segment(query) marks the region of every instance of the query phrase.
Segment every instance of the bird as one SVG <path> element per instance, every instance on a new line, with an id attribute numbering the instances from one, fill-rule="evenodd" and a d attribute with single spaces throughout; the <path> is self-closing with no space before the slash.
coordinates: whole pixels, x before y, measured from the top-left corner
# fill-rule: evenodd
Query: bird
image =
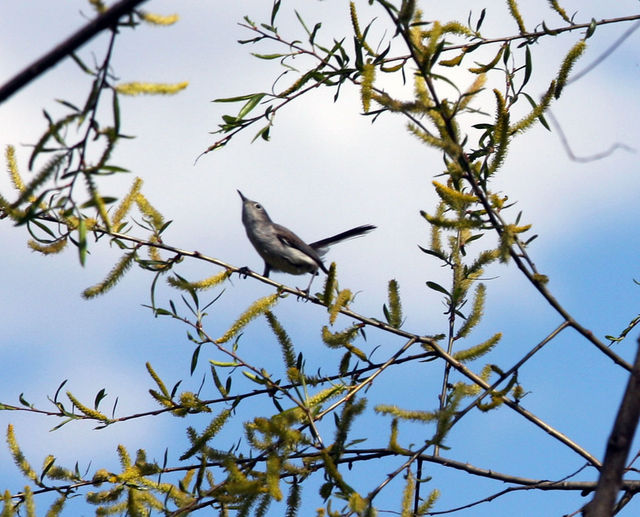
<path id="1" fill-rule="evenodd" d="M 308 286 L 303 292 L 308 294 L 313 280 L 319 269 L 328 275 L 328 270 L 324 264 L 322 258 L 333 244 L 352 238 L 361 236 L 375 229 L 376 226 L 369 224 L 359 226 L 330 237 L 308 244 L 289 229 L 272 221 L 264 207 L 259 202 L 246 198 L 241 191 L 237 190 L 242 202 L 242 221 L 249 239 L 255 249 L 265 262 L 263 276 L 268 278 L 271 271 L 278 271 L 296 275 L 311 273 L 311 279 Z"/>

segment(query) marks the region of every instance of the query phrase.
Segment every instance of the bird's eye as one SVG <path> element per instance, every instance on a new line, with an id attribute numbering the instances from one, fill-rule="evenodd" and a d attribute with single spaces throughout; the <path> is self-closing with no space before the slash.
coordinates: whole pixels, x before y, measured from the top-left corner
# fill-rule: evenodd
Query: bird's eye
<path id="1" fill-rule="evenodd" d="M 255 207 L 257 210 L 262 210 L 262 206 L 258 203 L 257 204 L 256 202 Z"/>

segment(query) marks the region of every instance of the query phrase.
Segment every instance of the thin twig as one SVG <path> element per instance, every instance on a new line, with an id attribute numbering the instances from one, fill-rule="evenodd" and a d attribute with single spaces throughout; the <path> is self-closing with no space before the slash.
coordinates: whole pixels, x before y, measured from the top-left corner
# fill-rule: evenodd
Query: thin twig
<path id="1" fill-rule="evenodd" d="M 629 152 L 635 153 L 635 149 L 625 144 L 617 142 L 613 144 L 606 150 L 587 156 L 578 156 L 574 153 L 562 128 L 559 122 L 553 114 L 552 110 L 548 110 L 545 115 L 549 118 L 556 132 L 565 151 L 571 160 L 580 163 L 586 163 L 600 160 L 609 156 L 619 149 L 625 150 Z"/>

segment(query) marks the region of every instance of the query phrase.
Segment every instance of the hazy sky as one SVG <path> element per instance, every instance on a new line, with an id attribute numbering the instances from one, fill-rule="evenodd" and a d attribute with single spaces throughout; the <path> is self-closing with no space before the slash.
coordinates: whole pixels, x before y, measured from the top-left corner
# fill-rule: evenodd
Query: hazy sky
<path id="1" fill-rule="evenodd" d="M 328 260 L 338 262 L 341 284 L 359 292 L 355 311 L 381 318 L 388 279 L 399 279 L 408 330 L 433 335 L 446 328 L 440 298 L 424 286 L 429 279 L 447 284 L 446 272 L 416 247 L 429 242 L 429 230 L 418 211 L 434 211 L 436 200 L 431 181 L 442 169 L 441 156 L 409 135 L 402 121 L 387 114 L 374 123 L 360 114 L 359 92 L 345 88 L 337 104 L 331 101 L 333 92 L 319 92 L 277 114 L 270 143 L 250 142 L 255 130 L 235 138 L 227 148 L 193 160 L 219 137 L 212 134 L 224 113 L 233 113 L 239 106 L 211 103 L 216 98 L 269 90 L 279 70 L 277 61 L 258 61 L 250 55 L 273 47 L 241 46 L 235 42 L 251 36 L 237 24 L 245 14 L 257 21 L 267 21 L 271 2 L 211 2 L 152 0 L 142 6 L 151 12 L 180 14 L 182 20 L 172 28 L 141 27 L 121 32 L 112 68 L 121 81 L 190 82 L 188 89 L 173 98 L 122 98 L 123 131 L 137 137 L 120 145 L 115 160 L 133 173 L 104 183 L 102 194 L 123 194 L 136 174 L 144 178 L 144 194 L 173 224 L 164 236 L 167 243 L 261 271 L 263 265 L 244 234 L 236 189 L 263 203 L 272 217 L 311 242 L 365 222 L 379 226 L 370 236 L 332 248 Z M 153 318 L 147 308 L 149 275 L 133 270 L 112 293 L 91 301 L 81 300 L 80 291 L 102 279 L 119 253 L 103 242 L 93 248 L 86 267 L 81 268 L 72 248 L 59 257 L 42 257 L 27 250 L 25 233 L 4 221 L 2 236 L 5 249 L 0 304 L 4 322 L 0 348 L 4 371 L 0 379 L 0 402 L 17 403 L 19 394 L 42 409 L 64 379 L 68 390 L 87 402 L 104 386 L 122 414 L 156 407 L 146 394 L 152 384 L 143 365 L 149 360 L 169 385 L 187 377 L 192 348 L 179 323 Z M 622 150 L 603 160 L 584 163 L 569 160 L 556 135 L 538 127 L 516 140 L 494 188 L 507 194 L 539 237 L 529 250 L 539 269 L 551 278 L 550 287 L 567 309 L 598 336 L 618 333 L 639 312 L 638 231 L 640 173 L 636 154 Z M 600 457 L 625 380 L 618 369 L 601 358 L 588 343 L 569 331 L 521 372 L 521 381 L 531 393 L 525 400 L 527 407 Z M 553 109 L 577 155 L 588 156 L 620 143 L 639 148 L 640 30 L 590 73 L 570 86 Z M 168 443 L 174 460 L 184 451 L 184 422 L 167 416 L 119 425 L 97 433 L 76 422 L 49 433 L 58 420 L 0 411 L 0 431 L 11 421 L 27 456 L 37 467 L 48 452 L 67 465 L 116 468 L 115 446 L 147 447 L 150 457 L 161 458 Z M 527 477 L 564 477 L 582 466 L 577 458 L 506 409 L 493 414 L 472 416 L 451 435 L 451 458 Z M 561 322 L 512 266 L 497 265 L 489 269 L 487 317 L 476 333 L 478 342 L 501 330 L 504 334 L 502 348 L 488 360 L 507 367 Z M 84 0 L 5 2 L 0 20 L 0 82 L 8 79 L 84 23 L 93 12 Z M 45 129 L 42 108 L 61 114 L 54 98 L 82 102 L 90 80 L 68 59 L 0 106 L 0 145 L 16 144 L 23 173 L 32 144 Z M 576 510 L 583 501 L 578 494 L 511 495 L 458 515 L 510 515 L 558 515 Z M 325 42 L 349 32 L 348 2 L 283 3 L 281 34 L 305 38 L 291 11 L 297 7 L 310 24 L 322 18 Z M 209 321 L 211 334 L 221 334 L 251 300 L 272 290 L 254 281 L 234 278 Z M 306 333 L 305 318 L 315 310 L 287 298 L 276 310 L 306 355 L 310 372 L 320 367 L 327 352 L 315 334 Z M 578 35 L 545 40 L 533 47 L 534 74 L 529 91 L 534 96 L 543 92 Z M 419 407 L 428 410 L 437 402 L 428 394 L 440 381 L 439 368 L 393 375 L 375 395 L 378 401 L 413 382 Z M 632 14 L 638 2 L 562 2 L 579 22 Z M 434 470 L 434 484 L 444 491 L 439 510 L 470 502 L 505 488 L 497 483 L 473 480 L 462 502 L 437 483 L 451 482 L 446 475 Z M 630 27 L 629 23 L 599 27 L 576 71 L 584 69 Z M 518 32 L 502 1 L 489 0 L 484 35 L 491 37 Z M 425 18 L 466 20 L 470 2 L 424 2 Z M 0 447 L 0 489 L 19 490 L 24 484 L 5 447 Z M 527 2 L 524 20 L 532 30 L 543 18 L 551 28 L 563 24 L 542 2 Z M 256 345 L 254 360 L 268 362 L 274 350 L 259 340 L 263 327 L 258 323 L 243 339 Z M 79 54 L 89 62 L 102 59 L 106 41 L 103 35 L 84 47 Z M 177 271 L 198 279 L 218 272 L 210 266 L 186 261 Z M 392 350 L 398 343 L 372 334 L 364 347 Z M 390 421 L 381 417 L 369 422 L 385 442 Z M 634 343 L 631 339 L 615 350 L 625 357 L 633 357 Z M 304 286 L 307 280 L 276 274 L 275 280 Z M 197 389 L 205 368 L 182 387 Z M 378 16 L 383 27 L 381 11 L 369 11 L 365 2 L 360 16 Z M 164 288 L 160 300 L 180 297 Z M 399 496 L 388 500 L 387 508 L 398 509 Z M 481 108 L 493 114 L 490 94 Z M 2 175 L 0 187 L 7 194 L 9 181 Z M 640 507 L 637 502 L 625 515 L 633 515 Z M 388 88 L 401 92 L 400 84 L 389 83 Z"/>

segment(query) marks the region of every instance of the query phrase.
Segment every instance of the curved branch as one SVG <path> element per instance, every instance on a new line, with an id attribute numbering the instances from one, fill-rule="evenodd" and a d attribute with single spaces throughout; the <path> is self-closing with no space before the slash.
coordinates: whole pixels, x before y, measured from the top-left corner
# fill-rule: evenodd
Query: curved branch
<path id="1" fill-rule="evenodd" d="M 496 38 L 482 39 L 478 42 L 470 44 L 462 44 L 449 46 L 443 49 L 443 53 L 445 51 L 460 49 L 465 49 L 472 45 L 483 45 L 497 43 L 507 43 L 519 40 L 534 40 L 544 36 L 555 35 L 566 32 L 583 29 L 589 29 L 593 25 L 598 26 L 629 21 L 640 20 L 640 14 L 615 18 L 605 19 L 598 21 L 591 21 L 587 23 L 577 24 L 570 25 L 553 29 L 542 30 L 530 32 L 520 33 L 516 35 Z"/>

